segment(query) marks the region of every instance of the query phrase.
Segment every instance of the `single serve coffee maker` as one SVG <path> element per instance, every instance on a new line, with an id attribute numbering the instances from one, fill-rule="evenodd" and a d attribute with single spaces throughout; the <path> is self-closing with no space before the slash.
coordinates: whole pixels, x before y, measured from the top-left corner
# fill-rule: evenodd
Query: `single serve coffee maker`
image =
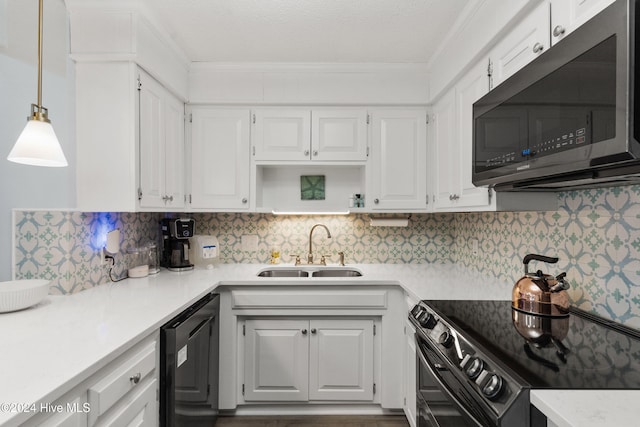
<path id="1" fill-rule="evenodd" d="M 194 236 L 195 222 L 193 219 L 178 218 L 163 218 L 160 223 L 161 232 L 163 243 L 163 248 L 161 260 L 161 265 L 171 271 L 180 271 L 191 270 L 195 266 L 189 261 L 190 238 Z"/>

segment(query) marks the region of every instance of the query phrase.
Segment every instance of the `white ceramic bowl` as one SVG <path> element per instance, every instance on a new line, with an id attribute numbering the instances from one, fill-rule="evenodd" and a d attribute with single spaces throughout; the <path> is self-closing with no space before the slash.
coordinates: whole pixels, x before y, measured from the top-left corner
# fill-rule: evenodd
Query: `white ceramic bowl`
<path id="1" fill-rule="evenodd" d="M 47 296 L 49 292 L 50 280 L 34 279 L 32 280 L 20 280 L 0 282 L 0 313 L 5 312 L 9 312 L 23 309 L 37 304 Z"/>

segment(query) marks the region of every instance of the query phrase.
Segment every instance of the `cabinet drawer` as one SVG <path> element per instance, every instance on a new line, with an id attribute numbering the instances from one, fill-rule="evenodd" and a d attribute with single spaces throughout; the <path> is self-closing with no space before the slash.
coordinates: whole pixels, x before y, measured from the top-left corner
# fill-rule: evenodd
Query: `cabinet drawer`
<path id="1" fill-rule="evenodd" d="M 238 290 L 232 291 L 232 308 L 237 309 L 280 308 L 368 308 L 385 309 L 387 305 L 387 290 L 359 290 L 341 291 L 336 289 L 324 290 L 297 291 L 279 289 L 281 290 Z"/>
<path id="2" fill-rule="evenodd" d="M 103 378 L 88 389 L 88 400 L 91 410 L 88 415 L 89 426 L 93 426 L 97 419 L 113 406 L 120 399 L 133 389 L 148 375 L 154 371 L 156 362 L 156 340 L 141 349 L 112 369 L 107 368 L 110 372 Z"/>
<path id="3" fill-rule="evenodd" d="M 158 423 L 158 410 L 156 402 L 156 390 L 158 386 L 158 381 L 154 379 L 142 384 L 140 389 L 135 391 L 131 396 L 127 396 L 125 404 L 118 405 L 116 410 L 112 411 L 107 417 L 99 423 L 101 427 L 136 426 L 143 427 L 157 427 Z"/>

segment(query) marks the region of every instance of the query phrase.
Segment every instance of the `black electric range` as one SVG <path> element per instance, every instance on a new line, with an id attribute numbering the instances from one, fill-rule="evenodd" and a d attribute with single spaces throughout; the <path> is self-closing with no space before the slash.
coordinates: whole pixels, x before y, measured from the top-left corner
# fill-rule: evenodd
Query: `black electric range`
<path id="1" fill-rule="evenodd" d="M 430 371 L 429 377 L 449 398 L 451 404 L 459 408 L 459 417 L 470 422 L 454 425 L 533 425 L 528 393 L 532 389 L 640 389 L 640 332 L 614 323 L 574 308 L 564 317 L 535 316 L 513 309 L 510 301 L 423 300 L 410 311 L 409 318 L 416 328 L 417 349 L 425 371 Z M 442 397 L 432 398 L 434 406 L 441 405 Z M 422 395 L 427 402 L 431 395 L 423 391 Z M 446 422 L 433 422 L 433 425 L 446 425 Z M 437 419 L 436 410 L 431 418 Z"/>

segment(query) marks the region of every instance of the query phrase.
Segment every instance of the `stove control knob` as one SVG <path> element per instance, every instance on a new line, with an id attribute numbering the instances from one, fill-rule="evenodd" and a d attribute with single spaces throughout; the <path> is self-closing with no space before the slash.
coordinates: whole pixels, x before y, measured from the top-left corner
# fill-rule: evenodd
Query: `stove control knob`
<path id="1" fill-rule="evenodd" d="M 490 374 L 485 384 L 482 388 L 482 392 L 488 399 L 492 400 L 498 397 L 502 391 L 504 387 L 503 379 L 499 375 L 495 374 Z"/>
<path id="2" fill-rule="evenodd" d="M 480 374 L 484 369 L 484 363 L 481 359 L 472 357 L 470 361 L 466 364 L 465 371 L 466 374 L 470 379 L 475 380 Z"/>
<path id="3" fill-rule="evenodd" d="M 421 313 L 422 313 L 424 309 L 418 304 L 411 310 L 411 314 L 414 318 L 418 318 Z"/>
<path id="4" fill-rule="evenodd" d="M 440 336 L 439 337 L 439 343 L 446 348 L 450 348 L 454 342 L 453 335 L 448 330 L 443 332 L 442 332 Z"/>
<path id="5" fill-rule="evenodd" d="M 425 311 L 418 320 L 422 327 L 429 329 L 433 329 L 435 326 L 437 322 L 437 320 L 434 315 Z"/>

